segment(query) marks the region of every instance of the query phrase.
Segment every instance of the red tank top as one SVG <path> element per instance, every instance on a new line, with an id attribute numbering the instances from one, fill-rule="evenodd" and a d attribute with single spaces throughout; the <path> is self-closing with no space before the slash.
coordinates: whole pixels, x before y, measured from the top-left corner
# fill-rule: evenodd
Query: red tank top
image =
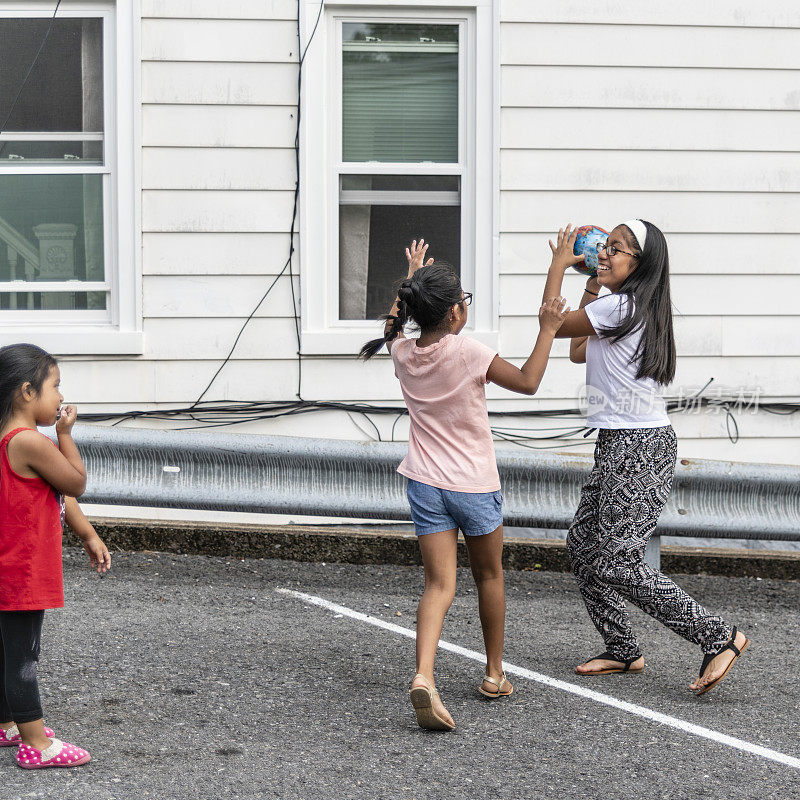
<path id="1" fill-rule="evenodd" d="M 0 611 L 49 609 L 63 607 L 62 533 L 60 499 L 53 487 L 40 477 L 27 478 L 19 475 L 11 467 L 8 456 L 8 444 L 13 437 L 26 428 L 18 428 L 8 433 L 0 442 Z"/>

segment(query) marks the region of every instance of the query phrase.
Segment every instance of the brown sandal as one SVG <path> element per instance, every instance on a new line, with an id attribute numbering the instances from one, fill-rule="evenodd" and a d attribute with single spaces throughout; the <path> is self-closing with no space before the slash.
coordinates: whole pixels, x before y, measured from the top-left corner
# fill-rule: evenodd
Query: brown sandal
<path id="1" fill-rule="evenodd" d="M 514 689 L 513 685 L 507 680 L 505 673 L 503 673 L 499 681 L 491 677 L 487 674 L 484 675 L 484 681 L 494 685 L 497 687 L 497 692 L 491 692 L 483 689 L 482 685 L 478 687 L 478 691 L 483 695 L 492 699 L 509 696 L 513 693 Z M 510 688 L 506 691 L 502 690 L 505 684 Z"/>
<path id="2" fill-rule="evenodd" d="M 414 687 L 409 690 L 411 702 L 415 710 L 419 727 L 428 730 L 453 731 L 455 726 L 439 716 L 433 706 L 433 698 L 439 694 L 423 674 L 418 673 L 413 680 L 420 678 L 425 681 L 426 687 Z"/>

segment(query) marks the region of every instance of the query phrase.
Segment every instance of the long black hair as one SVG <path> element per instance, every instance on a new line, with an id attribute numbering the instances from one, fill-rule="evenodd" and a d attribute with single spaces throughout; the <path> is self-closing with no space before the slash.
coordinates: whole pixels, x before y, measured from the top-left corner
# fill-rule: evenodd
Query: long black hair
<path id="1" fill-rule="evenodd" d="M 57 360 L 43 349 L 31 344 L 22 343 L 10 345 L 0 348 L 0 428 L 7 423 L 13 412 L 13 405 L 19 391 L 25 383 L 29 383 L 35 392 L 39 393 L 52 368 L 57 366 Z"/>
<path id="2" fill-rule="evenodd" d="M 366 360 L 374 356 L 387 341 L 392 341 L 402 330 L 408 319 L 412 319 L 423 333 L 437 330 L 446 324 L 448 312 L 452 306 L 462 302 L 463 292 L 459 278 L 452 266 L 444 262 L 436 262 L 420 269 L 400 284 L 397 295 L 398 316 L 384 315 L 382 319 L 391 320 L 391 325 L 386 324 L 384 336 L 367 342 L 361 349 L 359 357 Z"/>
<path id="3" fill-rule="evenodd" d="M 647 230 L 645 246 L 641 249 L 633 232 L 626 225 L 621 225 L 625 232 L 626 241 L 636 255 L 637 265 L 617 291 L 628 298 L 626 315 L 618 325 L 601 331 L 600 335 L 616 342 L 636 330 L 642 328 L 642 336 L 633 360 L 638 362 L 637 378 L 650 378 L 663 385 L 671 383 L 674 378 L 676 367 L 676 354 L 669 277 L 669 261 L 667 244 L 663 232 L 652 223 L 642 220 Z"/>

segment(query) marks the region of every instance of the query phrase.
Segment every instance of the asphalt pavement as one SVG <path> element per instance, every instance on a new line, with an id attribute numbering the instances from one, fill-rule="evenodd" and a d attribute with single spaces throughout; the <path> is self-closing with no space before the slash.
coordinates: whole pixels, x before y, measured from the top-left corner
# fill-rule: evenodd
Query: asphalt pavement
<path id="1" fill-rule="evenodd" d="M 25 772 L 15 766 L 11 747 L 0 752 L 0 799 L 45 798 L 92 800 L 260 798 L 324 799 L 597 798 L 764 798 L 800 798 L 797 657 L 800 586 L 797 582 L 699 576 L 676 576 L 688 592 L 745 630 L 754 643 L 724 682 L 701 698 L 687 690 L 702 658 L 697 650 L 636 610 L 631 611 L 648 659 L 644 675 L 582 679 L 571 672 L 575 664 L 604 648 L 585 613 L 569 573 L 508 572 L 507 660 L 522 668 L 664 715 L 656 720 L 532 679 L 515 676 L 515 695 L 503 701 L 486 701 L 476 692 L 483 666 L 458 653 L 442 652 L 436 681 L 458 727 L 453 734 L 424 733 L 417 728 L 406 690 L 413 674 L 413 641 L 395 632 L 276 591 L 286 587 L 405 628 L 413 628 L 415 604 L 422 586 L 421 568 L 246 560 L 150 553 L 116 553 L 113 571 L 104 579 L 89 571 L 80 550 L 65 552 L 66 608 L 46 613 L 40 672 L 46 719 L 60 737 L 91 750 L 93 761 L 80 769 Z M 468 571 L 461 571 L 456 601 L 446 621 L 442 639 L 472 650 L 482 650 L 475 593 Z M 709 740 L 668 721 L 689 722 L 712 732 Z M 758 754 L 765 747 L 789 763 Z"/>

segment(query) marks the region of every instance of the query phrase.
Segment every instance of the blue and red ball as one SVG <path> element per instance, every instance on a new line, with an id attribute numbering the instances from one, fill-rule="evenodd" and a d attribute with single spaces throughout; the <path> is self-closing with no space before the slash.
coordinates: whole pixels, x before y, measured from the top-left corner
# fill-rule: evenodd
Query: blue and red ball
<path id="1" fill-rule="evenodd" d="M 602 245 L 607 241 L 609 233 L 598 226 L 592 225 L 585 225 L 576 229 L 578 235 L 574 247 L 574 255 L 584 254 L 585 258 L 583 262 L 573 265 L 574 269 L 585 276 L 596 276 L 598 266 L 598 244 Z"/>

